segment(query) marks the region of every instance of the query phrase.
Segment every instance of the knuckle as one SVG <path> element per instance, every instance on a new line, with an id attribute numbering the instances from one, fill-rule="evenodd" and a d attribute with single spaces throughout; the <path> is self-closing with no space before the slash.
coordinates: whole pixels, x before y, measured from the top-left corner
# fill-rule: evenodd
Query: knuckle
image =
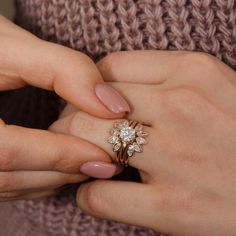
<path id="1" fill-rule="evenodd" d="M 201 70 L 202 71 L 206 69 L 209 70 L 209 67 L 213 67 L 212 66 L 216 67 L 217 64 L 218 66 L 218 60 L 213 56 L 207 53 L 201 52 L 186 52 L 181 54 L 180 53 L 181 58 L 180 63 L 180 67 L 184 69 L 185 70 L 193 71 L 195 69 Z"/>
<path id="2" fill-rule="evenodd" d="M 62 57 L 61 62 L 61 64 L 63 68 L 66 61 L 70 61 L 71 62 L 69 67 L 67 68 L 65 68 L 65 72 L 69 72 L 66 70 L 71 70 L 78 71 L 78 61 L 79 63 L 80 68 L 87 68 L 88 66 L 90 67 L 90 71 L 87 71 L 87 73 L 93 73 L 95 68 L 93 60 L 87 55 L 83 53 L 75 51 L 69 51 L 71 52 L 67 54 L 67 57 L 64 56 L 64 60 Z M 94 77 L 91 76 L 91 78 L 87 77 L 90 79 Z M 81 70 L 81 74 L 83 71 L 84 70 Z"/>
<path id="3" fill-rule="evenodd" d="M 209 54 L 202 52 L 183 52 L 178 54 L 176 59 L 174 64 L 173 62 L 173 64 L 172 77 L 176 77 L 176 74 L 180 75 L 186 79 L 193 84 L 198 84 L 198 85 L 205 82 L 205 81 L 214 80 L 214 82 L 216 78 L 215 74 L 220 72 L 219 68 L 220 64 L 219 62 L 220 62 L 217 58 Z M 201 77 L 200 81 L 199 79 L 199 74 Z"/>
<path id="4" fill-rule="evenodd" d="M 108 72 L 108 74 L 112 73 L 112 71 L 116 68 L 118 67 L 121 62 L 121 59 L 123 62 L 123 56 L 120 55 L 122 55 L 121 52 L 114 52 L 112 53 L 111 53 L 102 59 L 97 63 L 97 67 L 103 72 L 104 70 L 104 72 Z"/>
<path id="5" fill-rule="evenodd" d="M 74 151 L 78 149 L 79 148 L 75 146 L 73 141 L 70 142 L 70 147 L 66 145 L 62 145 L 55 156 L 55 158 L 52 165 L 54 170 L 63 171 L 61 172 L 68 173 L 76 173 L 79 171 L 80 161 L 80 160 L 75 154 L 79 152 Z"/>

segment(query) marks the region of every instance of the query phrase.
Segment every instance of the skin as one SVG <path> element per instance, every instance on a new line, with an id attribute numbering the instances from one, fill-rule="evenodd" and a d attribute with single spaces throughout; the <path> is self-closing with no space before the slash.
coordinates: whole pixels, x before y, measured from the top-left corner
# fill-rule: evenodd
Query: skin
<path id="1" fill-rule="evenodd" d="M 10 125 L 5 124 L 4 120 L 0 120 L 0 201 L 7 201 L 19 199 L 29 199 L 52 195 L 56 193 L 66 184 L 84 181 L 87 177 L 79 172 L 80 165 L 84 162 L 89 160 L 111 162 L 109 155 L 97 146 L 79 138 L 50 131 L 37 130 Z M 109 111 L 98 99 L 95 94 L 94 89 L 95 85 L 103 82 L 102 76 L 94 63 L 88 57 L 81 53 L 68 48 L 41 40 L 7 20 L 0 15 L 0 91 L 20 88 L 26 85 L 30 85 L 53 91 L 76 107 L 92 115 L 107 118 L 122 117 L 124 113 L 116 114 Z"/>
<path id="2" fill-rule="evenodd" d="M 97 180 L 93 182 L 82 184 L 78 191 L 77 200 L 79 207 L 87 213 L 99 217 L 150 228 L 171 235 L 236 235 L 236 144 L 236 73 L 226 65 L 212 56 L 202 53 L 151 51 L 114 52 L 100 61 L 97 65 L 104 79 L 124 96 L 131 106 L 133 111 L 126 118 L 137 120 L 145 124 L 144 130 L 149 131 L 148 143 L 143 147 L 144 151 L 130 159 L 130 165 L 138 169 L 142 179 L 142 183 L 126 182 L 107 180 Z M 60 119 L 51 126 L 51 130 L 66 134 L 70 134 L 88 141 L 102 148 L 113 158 L 115 157 L 111 145 L 107 143 L 108 133 L 116 120 L 97 118 L 76 109 L 68 105 Z"/>

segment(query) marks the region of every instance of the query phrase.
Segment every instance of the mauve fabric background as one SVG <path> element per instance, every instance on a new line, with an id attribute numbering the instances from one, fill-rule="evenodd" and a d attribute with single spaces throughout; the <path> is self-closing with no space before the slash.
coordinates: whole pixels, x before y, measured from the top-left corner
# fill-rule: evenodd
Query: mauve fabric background
<path id="1" fill-rule="evenodd" d="M 23 27 L 44 39 L 62 44 L 85 53 L 91 57 L 95 62 L 104 56 L 114 51 L 151 49 L 158 50 L 185 50 L 206 52 L 218 57 L 234 69 L 236 68 L 236 0 L 117 0 L 16 0 L 16 22 Z M 0 222 L 1 230 L 0 235 L 13 236 L 35 235 L 69 236 L 82 235 L 114 236 L 155 235 L 154 232 L 110 221 L 96 219 L 82 213 L 75 205 L 73 191 L 71 190 L 49 199 L 36 201 L 21 201 L 13 203 L 3 204 L 0 209 Z M 42 128 L 46 129 L 57 117 L 60 110 L 60 103 L 58 98 L 55 94 L 31 87 L 17 91 L 5 92 L 0 93 L 0 103 L 5 105 L 0 107 L 0 116 L 9 123 L 18 124 L 29 127 Z M 135 172 L 128 170 L 125 179 L 136 179 Z"/>

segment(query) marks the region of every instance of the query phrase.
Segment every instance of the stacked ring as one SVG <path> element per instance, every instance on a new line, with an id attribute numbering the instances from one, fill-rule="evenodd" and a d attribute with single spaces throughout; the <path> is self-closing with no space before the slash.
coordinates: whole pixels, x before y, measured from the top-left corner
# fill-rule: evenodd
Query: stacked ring
<path id="1" fill-rule="evenodd" d="M 147 143 L 146 139 L 145 138 L 149 134 L 145 131 L 143 131 L 143 125 L 140 123 L 136 121 L 130 120 L 122 120 L 124 121 L 115 122 L 114 126 L 111 131 L 111 135 L 108 139 L 108 142 L 113 145 L 113 151 L 116 152 L 116 162 L 123 166 L 128 166 L 129 158 L 133 156 L 136 151 L 138 153 L 142 152 L 142 145 Z"/>

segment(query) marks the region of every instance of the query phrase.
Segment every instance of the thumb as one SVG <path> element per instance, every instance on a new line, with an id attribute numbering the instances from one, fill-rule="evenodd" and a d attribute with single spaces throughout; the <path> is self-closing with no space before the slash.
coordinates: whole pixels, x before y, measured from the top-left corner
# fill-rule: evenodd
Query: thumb
<path id="1" fill-rule="evenodd" d="M 107 118 L 122 117 L 123 113 L 129 110 L 129 106 L 117 91 L 107 85 L 105 86 L 101 75 L 96 66 L 90 58 L 84 54 L 63 46 L 41 40 L 2 17 L 0 17 L 0 68 L 0 90 L 14 89 L 25 86 L 27 84 L 41 88 L 54 91 L 60 96 L 72 104 L 77 108 L 96 116 Z"/>
<path id="2" fill-rule="evenodd" d="M 77 193 L 77 203 L 81 209 L 87 213 L 100 218 L 108 219 L 117 221 L 129 224 L 152 228 L 156 227 L 156 222 L 154 222 L 154 216 L 152 219 L 152 214 L 154 206 L 153 195 L 151 191 L 149 186 L 141 183 L 118 181 L 97 180 L 92 182 L 86 183 L 81 185 Z"/>

